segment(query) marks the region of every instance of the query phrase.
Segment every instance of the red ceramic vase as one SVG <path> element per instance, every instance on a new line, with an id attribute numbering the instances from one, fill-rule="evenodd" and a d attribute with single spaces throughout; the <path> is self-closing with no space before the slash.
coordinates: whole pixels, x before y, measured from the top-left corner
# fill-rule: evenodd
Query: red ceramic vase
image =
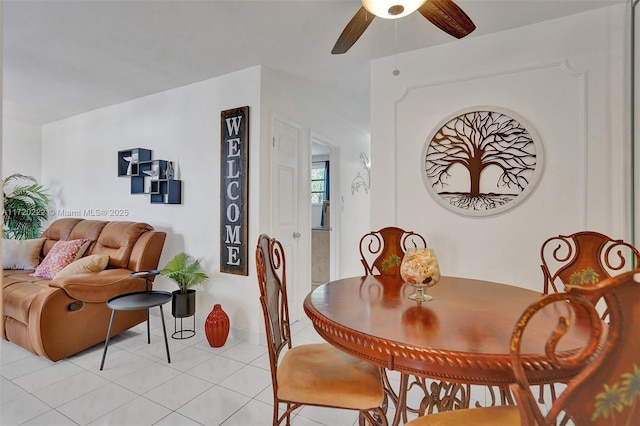
<path id="1" fill-rule="evenodd" d="M 204 326 L 207 339 L 211 347 L 222 347 L 225 343 L 229 334 L 230 324 L 229 318 L 225 311 L 222 308 L 220 304 L 215 304 L 212 310 L 207 317 Z"/>

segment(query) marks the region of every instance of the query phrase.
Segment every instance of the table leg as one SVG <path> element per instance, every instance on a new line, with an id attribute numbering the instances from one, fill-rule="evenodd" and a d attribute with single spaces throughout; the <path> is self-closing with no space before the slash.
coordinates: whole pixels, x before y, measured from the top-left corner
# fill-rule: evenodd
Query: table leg
<path id="1" fill-rule="evenodd" d="M 495 406 L 499 406 L 516 405 L 514 398 L 510 390 L 509 386 L 497 386 L 498 392 L 498 397 L 497 399 L 494 390 L 494 386 L 487 386 L 487 388 L 491 397 L 491 402 L 488 406 L 492 407 Z M 476 402 L 476 408 L 483 406 L 480 403 Z M 555 398 L 555 395 L 552 396 Z"/>
<path id="2" fill-rule="evenodd" d="M 407 402 L 408 380 L 409 376 L 406 374 L 401 374 L 399 391 L 398 392 L 397 399 L 396 410 L 392 425 L 396 426 L 400 424 L 400 420 L 402 417 L 403 423 L 407 423 Z"/>
<path id="3" fill-rule="evenodd" d="M 439 412 L 463 408 L 469 408 L 470 396 L 470 385 L 466 384 L 452 383 L 427 379 L 417 376 L 413 376 L 409 374 L 401 374 L 399 389 L 397 395 L 392 389 L 388 379 L 384 382 L 386 391 L 395 404 L 396 410 L 394 418 L 391 424 L 395 426 L 408 422 L 408 414 L 411 413 L 421 416 L 431 414 L 435 411 Z M 410 389 L 414 389 L 421 390 L 424 395 L 421 400 L 418 407 L 414 408 L 409 405 L 407 398 Z"/>
<path id="4" fill-rule="evenodd" d="M 166 350 L 168 362 L 169 363 L 171 362 L 170 357 L 168 342 L 166 328 L 163 311 L 162 305 L 159 306 L 161 317 L 162 324 Z"/>
<path id="5" fill-rule="evenodd" d="M 109 342 L 111 332 L 115 314 L 116 310 L 112 310 L 107 334 L 105 342 L 105 345 L 101 362 L 100 369 L 101 370 L 103 370 L 103 368 L 105 360 Z"/>
<path id="6" fill-rule="evenodd" d="M 418 407 L 410 407 L 407 403 L 405 397 L 405 413 L 414 413 L 420 416 L 431 414 L 435 411 L 439 412 L 460 409 L 469 408 L 470 400 L 470 393 L 471 385 L 459 383 L 427 379 L 422 377 L 405 375 L 402 377 L 407 380 L 406 390 L 412 389 L 421 390 L 424 395 L 419 403 Z"/>
<path id="7" fill-rule="evenodd" d="M 147 330 L 148 344 L 150 344 L 150 330 L 149 313 L 149 309 L 147 308 L 146 316 Z"/>
<path id="8" fill-rule="evenodd" d="M 403 382 L 405 390 L 407 386 L 407 382 L 405 379 L 405 374 L 401 375 L 401 380 L 399 393 L 395 392 L 388 377 L 387 370 L 382 368 L 383 385 L 386 396 L 387 404 L 389 399 L 395 405 L 395 413 L 393 421 L 390 424 L 394 426 L 398 426 L 402 417 L 406 418 L 406 413 L 404 414 L 406 407 L 406 391 L 403 393 Z"/>

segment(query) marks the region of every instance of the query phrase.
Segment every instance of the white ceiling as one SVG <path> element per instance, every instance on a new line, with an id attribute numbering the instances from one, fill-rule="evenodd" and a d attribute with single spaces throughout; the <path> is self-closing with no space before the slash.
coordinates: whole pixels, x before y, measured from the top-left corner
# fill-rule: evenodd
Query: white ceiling
<path id="1" fill-rule="evenodd" d="M 344 27 L 361 5 L 359 0 L 291 0 L 287 1 L 157 0 L 64 0 L 2 0 L 3 79 L 3 116 L 32 123 L 47 123 L 102 107 L 221 75 L 260 64 L 335 86 L 352 96 L 353 101 L 369 105 L 369 60 L 437 44 L 457 42 L 416 13 L 398 21 L 398 43 L 395 47 L 394 22 L 376 18 L 358 42 L 345 55 L 331 55 L 330 50 Z M 478 27 L 469 38 L 626 1 L 622 0 L 456 0 Z"/>

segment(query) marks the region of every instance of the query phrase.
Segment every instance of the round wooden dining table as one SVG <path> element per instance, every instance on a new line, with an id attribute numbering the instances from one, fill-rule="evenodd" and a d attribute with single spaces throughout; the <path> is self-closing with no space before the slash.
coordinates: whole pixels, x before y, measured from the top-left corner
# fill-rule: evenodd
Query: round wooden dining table
<path id="1" fill-rule="evenodd" d="M 356 357 L 400 373 L 457 384 L 497 386 L 503 389 L 515 381 L 511 367 L 510 352 L 511 335 L 518 319 L 528 306 L 540 298 L 541 293 L 519 287 L 480 280 L 445 276 L 433 287 L 428 288 L 426 293 L 433 297 L 432 301 L 419 303 L 408 298 L 416 289 L 396 277 L 367 275 L 331 281 L 318 287 L 307 296 L 304 302 L 304 309 L 317 331 L 327 342 Z M 579 312 L 556 312 L 567 307 L 541 312 L 527 328 L 522 344 L 522 361 L 531 384 L 566 382 L 580 370 L 576 367 L 563 369 L 551 365 L 544 353 L 544 346 L 557 322 L 559 314 L 569 315 L 575 324 L 559 344 L 559 350 L 572 352 L 582 347 L 589 334 L 589 328 Z"/>

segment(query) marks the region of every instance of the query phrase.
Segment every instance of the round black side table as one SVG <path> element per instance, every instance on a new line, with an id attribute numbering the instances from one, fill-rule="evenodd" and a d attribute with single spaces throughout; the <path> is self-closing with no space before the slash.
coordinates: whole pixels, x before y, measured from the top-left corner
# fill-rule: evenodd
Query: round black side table
<path id="1" fill-rule="evenodd" d="M 107 305 L 112 311 L 104 348 L 100 369 L 103 370 L 105 360 L 115 315 L 117 311 L 147 309 L 147 331 L 148 345 L 150 342 L 149 309 L 158 305 L 160 311 L 168 363 L 171 363 L 167 335 L 162 305 L 168 302 L 172 299 L 172 294 L 165 291 L 159 291 L 149 290 L 149 277 L 158 275 L 160 271 L 154 270 L 148 271 L 137 271 L 130 274 L 132 277 L 145 278 L 146 290 L 137 292 L 128 293 L 116 296 L 107 301 Z"/>

